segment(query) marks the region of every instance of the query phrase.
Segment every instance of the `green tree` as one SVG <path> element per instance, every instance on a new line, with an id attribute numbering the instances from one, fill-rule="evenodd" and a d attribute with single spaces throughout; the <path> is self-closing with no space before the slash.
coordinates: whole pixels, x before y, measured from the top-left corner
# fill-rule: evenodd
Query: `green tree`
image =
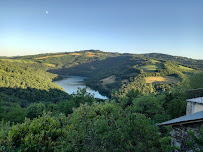
<path id="1" fill-rule="evenodd" d="M 124 97 L 120 99 L 121 101 L 121 105 L 124 109 L 125 108 L 128 106 L 132 105 L 134 99 L 140 95 L 140 94 L 139 90 L 132 89 L 130 90 L 129 90 L 125 97 Z"/>
<path id="2" fill-rule="evenodd" d="M 4 116 L 4 107 L 2 105 L 2 100 L 0 98 L 0 122 Z"/>
<path id="3" fill-rule="evenodd" d="M 24 120 L 26 116 L 26 112 L 25 109 L 21 108 L 19 105 L 13 105 L 10 110 L 9 113 L 8 111 L 4 118 L 6 122 L 7 121 L 8 121 L 16 123 L 22 123 Z"/>
<path id="4" fill-rule="evenodd" d="M 190 130 L 189 131 L 190 137 L 191 135 L 191 140 L 187 143 L 189 147 L 190 147 L 196 152 L 203 152 L 203 126 L 202 124 L 199 130 L 199 134 L 197 136 L 194 131 Z"/>
<path id="5" fill-rule="evenodd" d="M 60 115 L 56 117 L 44 113 L 41 117 L 36 118 L 31 121 L 30 119 L 26 119 L 24 123 L 16 125 L 10 127 L 6 124 L 2 127 L 0 135 L 0 151 L 10 152 L 13 151 L 23 151 L 36 152 L 40 151 L 44 152 L 57 151 L 64 151 L 61 149 L 65 146 L 69 146 L 71 142 L 71 140 L 74 136 L 75 132 L 73 126 L 69 125 L 68 124 L 67 116 L 66 118 L 64 115 Z M 74 150 L 74 148 L 70 149 L 69 147 L 70 152 Z M 74 147 L 74 143 L 70 146 Z"/>
<path id="6" fill-rule="evenodd" d="M 34 103 L 32 104 L 26 109 L 27 117 L 32 119 L 42 115 L 44 110 L 46 109 L 45 105 L 42 103 Z"/>
<path id="7" fill-rule="evenodd" d="M 161 151 L 160 141 L 160 137 L 158 131 L 156 127 L 150 124 L 150 120 L 146 118 L 143 114 L 139 114 L 135 113 L 133 107 L 129 106 L 124 110 L 116 104 L 110 103 L 99 104 L 94 102 L 91 106 L 86 105 L 82 105 L 74 111 L 70 119 L 70 122 L 73 122 L 74 125 L 79 134 L 78 138 L 76 142 L 79 147 L 80 151 L 138 151 L 142 152 L 146 151 L 153 152 L 157 151 Z"/>
<path id="8" fill-rule="evenodd" d="M 152 94 L 148 94 L 150 95 L 141 96 L 133 100 L 133 106 L 136 112 L 141 113 L 148 117 L 149 118 L 151 118 L 157 122 L 160 122 L 166 120 L 168 118 L 164 110 L 163 105 L 165 102 L 165 97 L 164 95 L 160 95 L 156 96 Z"/>
<path id="9" fill-rule="evenodd" d="M 72 109 L 77 106 L 75 102 L 71 100 L 72 101 L 66 100 L 64 101 L 62 101 L 57 104 L 57 108 L 58 112 L 61 112 L 65 114 L 66 115 L 70 114 L 74 111 Z"/>
<path id="10" fill-rule="evenodd" d="M 190 86 L 192 89 L 203 88 L 203 72 L 198 72 L 200 73 L 197 73 L 190 77 Z"/>

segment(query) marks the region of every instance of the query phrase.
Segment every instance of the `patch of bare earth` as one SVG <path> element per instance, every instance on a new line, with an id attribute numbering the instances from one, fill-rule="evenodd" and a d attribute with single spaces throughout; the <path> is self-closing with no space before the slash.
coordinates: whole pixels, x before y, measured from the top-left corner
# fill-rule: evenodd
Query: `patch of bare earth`
<path id="1" fill-rule="evenodd" d="M 145 80 L 146 78 L 146 83 L 149 83 L 147 84 L 152 83 L 165 83 L 169 84 L 174 83 L 176 83 L 180 80 L 176 77 L 172 76 L 165 76 L 163 77 L 146 77 Z"/>
<path id="2" fill-rule="evenodd" d="M 116 76 L 114 75 L 108 77 L 107 78 L 101 79 L 103 87 L 104 86 L 107 84 L 114 83 L 115 81 Z"/>

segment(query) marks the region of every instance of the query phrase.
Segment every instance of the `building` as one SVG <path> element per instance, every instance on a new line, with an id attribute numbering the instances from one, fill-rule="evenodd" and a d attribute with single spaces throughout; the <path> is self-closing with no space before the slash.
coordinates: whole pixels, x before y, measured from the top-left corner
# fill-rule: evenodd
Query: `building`
<path id="1" fill-rule="evenodd" d="M 187 104 L 186 115 L 189 114 L 195 113 L 201 111 L 203 111 L 203 97 L 199 97 L 197 98 L 187 99 L 186 102 L 187 100 Z"/>
<path id="2" fill-rule="evenodd" d="M 198 88 L 200 89 L 194 89 L 188 90 L 188 99 L 186 100 L 187 102 L 186 114 L 191 114 L 196 112 L 203 111 L 203 88 Z"/>
<path id="3" fill-rule="evenodd" d="M 172 139 L 171 144 L 180 147 L 181 150 L 175 150 L 175 152 L 193 152 L 194 150 L 195 149 L 191 149 L 187 144 L 188 140 L 191 140 L 191 135 L 190 137 L 189 130 L 195 131 L 194 132 L 197 137 L 199 134 L 200 128 L 202 124 L 203 126 L 203 100 L 202 93 L 203 89 L 197 89 L 193 90 L 189 90 L 190 92 L 190 98 L 192 94 L 194 98 L 187 99 L 186 115 L 181 117 L 177 118 L 158 124 L 157 126 L 161 126 L 159 127 L 171 125 L 172 127 L 171 135 Z M 199 94 L 193 93 L 196 92 L 201 93 L 201 95 Z M 195 94 L 195 98 L 194 96 Z"/>

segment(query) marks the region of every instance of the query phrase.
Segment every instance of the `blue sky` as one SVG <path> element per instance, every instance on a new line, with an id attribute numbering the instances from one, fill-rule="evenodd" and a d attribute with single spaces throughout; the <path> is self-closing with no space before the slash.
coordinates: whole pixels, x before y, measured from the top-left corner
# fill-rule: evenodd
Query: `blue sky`
<path id="1" fill-rule="evenodd" d="M 0 0 L 0 56 L 7 55 L 5 56 L 22 55 L 55 52 L 60 52 L 93 49 L 99 49 L 105 51 L 115 52 L 142 53 L 149 53 L 154 52 L 182 56 L 199 59 L 203 59 L 203 0 Z"/>

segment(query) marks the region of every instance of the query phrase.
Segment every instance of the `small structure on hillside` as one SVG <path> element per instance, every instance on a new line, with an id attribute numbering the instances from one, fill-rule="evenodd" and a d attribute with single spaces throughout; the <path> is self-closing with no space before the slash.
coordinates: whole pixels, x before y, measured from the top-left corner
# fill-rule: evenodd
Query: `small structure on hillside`
<path id="1" fill-rule="evenodd" d="M 188 148 L 187 141 L 192 139 L 188 132 L 190 130 L 194 131 L 197 136 L 199 134 L 199 130 L 201 126 L 202 124 L 203 126 L 203 111 L 195 113 L 186 115 L 169 121 L 158 124 L 158 126 L 165 126 L 172 125 L 172 129 L 171 134 L 172 139 L 171 143 L 172 145 L 180 147 L 181 150 L 180 151 L 183 152 L 191 152 L 193 151 L 189 146 Z M 175 152 L 180 152 L 178 151 L 180 150 L 175 150 Z"/>
<path id="2" fill-rule="evenodd" d="M 186 102 L 187 100 L 187 104 L 186 115 L 189 114 L 195 113 L 201 111 L 203 111 L 203 97 L 199 97 L 197 98 L 187 99 Z"/>
<path id="3" fill-rule="evenodd" d="M 196 112 L 203 111 L 203 88 L 198 88 L 200 89 L 192 89 L 188 90 L 188 97 L 187 97 L 188 99 L 186 100 L 187 102 L 186 114 L 191 114 Z"/>
<path id="4" fill-rule="evenodd" d="M 187 141 L 191 139 L 191 137 L 188 132 L 191 130 L 195 132 L 195 135 L 198 135 L 201 125 L 203 125 L 203 89 L 196 89 L 192 90 L 189 90 L 189 92 L 188 94 L 190 99 L 185 100 L 187 101 L 186 115 L 175 119 L 169 120 L 169 121 L 158 124 L 158 126 L 165 126 L 172 125 L 172 129 L 171 133 L 172 141 L 171 140 L 172 145 L 174 145 L 180 147 L 181 150 L 175 150 L 175 152 L 194 152 L 192 151 L 194 150 L 187 146 Z M 198 91 L 198 95 L 197 93 Z"/>

